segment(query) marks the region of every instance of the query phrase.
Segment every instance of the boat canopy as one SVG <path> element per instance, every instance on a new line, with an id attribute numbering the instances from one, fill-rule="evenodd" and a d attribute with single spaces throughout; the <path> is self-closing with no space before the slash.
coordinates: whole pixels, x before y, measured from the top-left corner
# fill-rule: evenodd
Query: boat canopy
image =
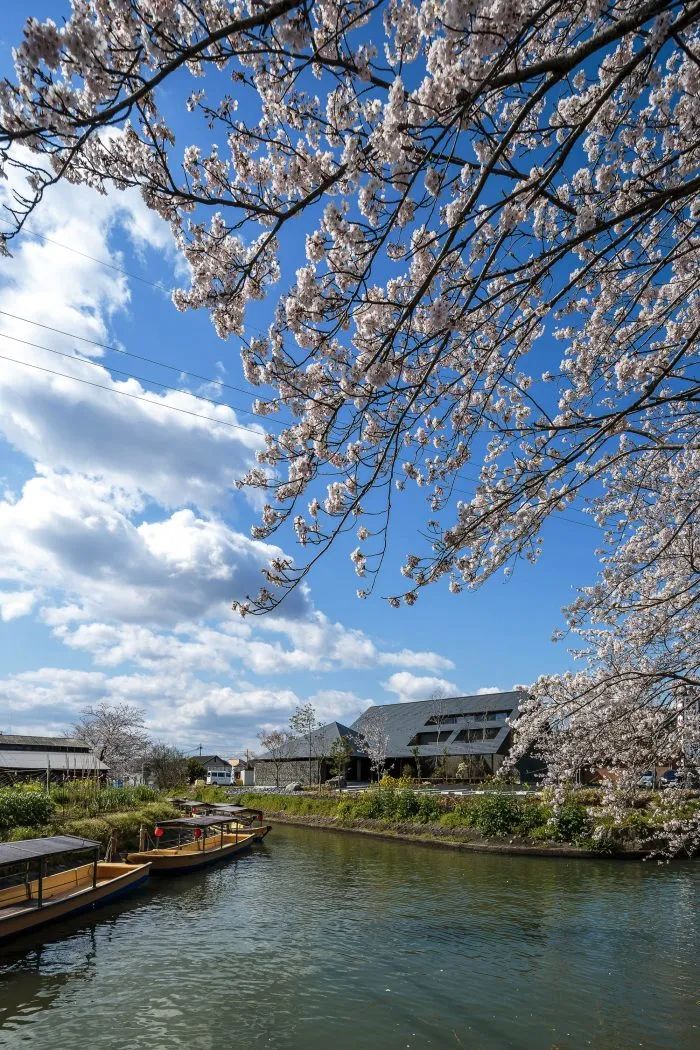
<path id="1" fill-rule="evenodd" d="M 163 820 L 157 821 L 157 826 L 163 828 L 185 827 L 186 828 L 203 828 L 226 825 L 230 823 L 234 815 L 229 816 L 224 815 L 212 816 L 205 815 Z"/>
<path id="2" fill-rule="evenodd" d="M 195 800 L 175 799 L 168 799 L 169 802 L 184 811 L 197 809 L 204 813 L 210 812 L 216 807 L 212 804 Z"/>
<path id="3" fill-rule="evenodd" d="M 245 807 L 234 805 L 217 804 L 213 807 L 215 814 L 238 816 L 256 814 L 260 813 L 261 811 Z"/>
<path id="4" fill-rule="evenodd" d="M 77 852 L 97 851 L 102 847 L 100 842 L 70 835 L 60 835 L 0 843 L 0 865 L 8 865 L 56 855 Z"/>

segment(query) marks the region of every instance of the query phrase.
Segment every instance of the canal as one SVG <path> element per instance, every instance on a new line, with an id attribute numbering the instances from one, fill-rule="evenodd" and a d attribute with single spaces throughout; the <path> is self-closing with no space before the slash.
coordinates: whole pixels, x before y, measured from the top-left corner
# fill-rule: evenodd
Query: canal
<path id="1" fill-rule="evenodd" d="M 195 1050 L 255 1046 L 287 1050 L 395 1050 L 429 1047 L 485 1050 L 595 1047 L 604 1050 L 637 1047 L 682 1050 L 700 1045 L 699 917 L 700 867 L 463 854 L 301 828 L 276 826 L 266 842 L 238 861 L 195 876 L 157 881 L 125 901 L 0 952 L 0 1046 L 63 1050 Z"/>

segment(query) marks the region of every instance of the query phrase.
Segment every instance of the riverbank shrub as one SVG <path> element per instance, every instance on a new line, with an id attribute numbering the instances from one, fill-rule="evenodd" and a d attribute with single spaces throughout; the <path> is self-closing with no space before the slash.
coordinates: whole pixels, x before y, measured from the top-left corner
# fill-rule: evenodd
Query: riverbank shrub
<path id="1" fill-rule="evenodd" d="M 373 788 L 363 792 L 346 796 L 336 802 L 336 809 L 338 817 L 345 820 L 352 819 L 369 819 L 402 823 L 412 821 L 420 823 L 436 822 L 443 811 L 440 800 L 434 796 L 418 793 L 408 788 L 384 787 L 379 789 Z"/>
<path id="2" fill-rule="evenodd" d="M 156 789 L 144 785 L 119 787 L 103 786 L 93 780 L 70 780 L 54 786 L 50 789 L 50 796 L 66 817 L 95 816 L 105 813 L 136 810 L 145 803 L 157 801 L 162 798 L 161 793 Z"/>
<path id="3" fill-rule="evenodd" d="M 682 820 L 699 819 L 700 805 L 698 798 L 654 797 L 646 809 L 631 808 L 621 817 L 614 818 L 584 804 L 584 796 L 574 791 L 561 805 L 555 805 L 552 795 L 529 796 L 499 791 L 454 798 L 397 787 L 394 780 L 395 785 L 332 797 L 321 797 L 249 792 L 238 796 L 240 803 L 262 809 L 264 813 L 294 816 L 332 816 L 345 825 L 368 820 L 387 827 L 410 824 L 435 825 L 455 831 L 470 829 L 483 839 L 519 839 L 533 843 L 567 843 L 610 854 L 629 847 L 638 847 L 661 841 L 663 827 L 681 812 Z"/>
<path id="4" fill-rule="evenodd" d="M 34 827 L 21 825 L 12 828 L 2 833 L 2 840 L 10 842 L 19 841 L 30 838 L 36 838 L 46 834 L 46 826 L 40 826 Z"/>
<path id="5" fill-rule="evenodd" d="M 73 835 L 100 842 L 105 847 L 111 838 L 112 828 L 106 820 L 95 817 L 84 817 L 64 822 L 53 829 L 54 833 Z"/>
<path id="6" fill-rule="evenodd" d="M 30 790 L 14 788 L 0 788 L 0 830 L 5 831 L 17 826 L 40 826 L 48 823 L 54 813 L 55 807 L 51 798 L 43 790 Z"/>
<path id="7" fill-rule="evenodd" d="M 493 793 L 467 799 L 465 805 L 458 810 L 463 816 L 467 825 L 477 828 L 485 837 L 509 836 L 520 831 L 523 814 L 523 808 L 519 799 L 512 795 Z"/>
<path id="8" fill-rule="evenodd" d="M 585 806 L 575 799 L 569 798 L 560 806 L 554 809 L 551 821 L 553 839 L 566 842 L 577 843 L 588 838 L 592 830 L 591 821 Z"/>
<path id="9" fill-rule="evenodd" d="M 74 818 L 52 826 L 51 833 L 64 834 L 72 834 L 99 841 L 104 847 L 112 838 L 114 850 L 125 851 L 137 848 L 139 839 L 139 829 L 143 824 L 149 832 L 159 821 L 177 817 L 179 813 L 173 806 L 162 800 L 148 803 L 138 810 L 130 810 L 107 813 L 97 816 Z"/>

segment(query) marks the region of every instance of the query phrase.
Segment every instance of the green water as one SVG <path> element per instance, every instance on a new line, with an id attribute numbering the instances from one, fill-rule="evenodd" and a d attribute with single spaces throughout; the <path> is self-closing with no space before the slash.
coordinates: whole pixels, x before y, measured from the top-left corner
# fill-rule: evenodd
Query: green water
<path id="1" fill-rule="evenodd" d="M 287 1050 L 402 1050 L 406 1048 L 618 1048 L 696 1048 L 700 1046 L 700 921 L 698 915 L 700 866 L 580 861 L 461 854 L 278 825 L 264 843 L 238 861 L 183 878 L 156 881 L 120 903 L 54 928 L 40 944 L 30 940 L 0 953 L 0 1046 L 59 1050 L 199 1050 L 255 1046 Z"/>

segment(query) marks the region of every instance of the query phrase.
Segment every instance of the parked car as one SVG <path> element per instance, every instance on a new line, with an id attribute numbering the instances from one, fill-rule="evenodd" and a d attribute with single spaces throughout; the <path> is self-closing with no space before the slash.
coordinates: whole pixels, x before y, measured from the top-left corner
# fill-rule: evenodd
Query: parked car
<path id="1" fill-rule="evenodd" d="M 659 786 L 663 788 L 677 787 L 681 787 L 681 781 L 675 770 L 669 770 L 660 777 Z"/>
<path id="2" fill-rule="evenodd" d="M 655 777 L 653 771 L 645 771 L 639 778 L 637 782 L 638 787 L 646 789 L 653 789 L 655 785 Z"/>
<path id="3" fill-rule="evenodd" d="M 206 785 L 231 786 L 234 781 L 234 773 L 232 769 L 227 770 L 219 769 L 214 769 L 207 772 L 206 779 Z"/>

